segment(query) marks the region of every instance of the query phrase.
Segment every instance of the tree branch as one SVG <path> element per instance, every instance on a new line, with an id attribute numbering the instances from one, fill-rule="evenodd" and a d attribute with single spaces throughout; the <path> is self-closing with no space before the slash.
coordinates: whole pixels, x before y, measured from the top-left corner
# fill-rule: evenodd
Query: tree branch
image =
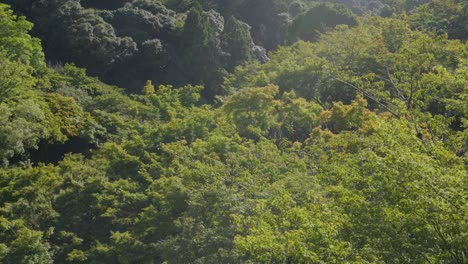
<path id="1" fill-rule="evenodd" d="M 330 77 L 333 79 L 350 87 L 361 93 L 368 98 L 372 100 L 378 104 L 393 115 L 394 116 L 399 119 L 401 118 L 398 114 L 389 108 L 383 103 L 381 102 L 376 98 L 372 95 L 368 93 L 362 89 L 350 83 L 339 79 L 334 77 Z"/>

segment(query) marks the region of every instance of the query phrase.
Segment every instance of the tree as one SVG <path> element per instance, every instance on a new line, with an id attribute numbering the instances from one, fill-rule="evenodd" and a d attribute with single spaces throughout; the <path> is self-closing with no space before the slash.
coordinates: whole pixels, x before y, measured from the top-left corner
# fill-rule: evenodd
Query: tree
<path id="1" fill-rule="evenodd" d="M 60 39 L 56 39 L 57 44 L 52 47 L 46 44 L 46 48 L 51 48 L 54 50 L 48 50 L 50 53 L 55 54 L 56 58 L 68 62 L 73 62 L 80 66 L 88 66 L 88 71 L 93 74 L 103 74 L 113 63 L 133 54 L 137 48 L 135 43 L 130 37 L 118 37 L 115 32 L 114 28 L 103 20 L 95 11 L 83 9 L 81 6 L 68 3 L 60 7 L 60 12 L 55 22 L 61 24 L 55 36 L 60 37 Z"/>
<path id="2" fill-rule="evenodd" d="M 466 39 L 466 16 L 468 8 L 464 1 L 450 0 L 434 0 L 416 8 L 409 18 L 412 27 L 419 30 L 423 30 L 432 31 L 438 34 L 448 34 L 449 38 L 462 39 Z"/>
<path id="3" fill-rule="evenodd" d="M 175 12 L 167 8 L 161 2 L 150 2 L 141 0 L 131 2 L 120 8 L 111 12 L 101 12 L 102 17 L 113 26 L 117 35 L 131 37 L 136 43 L 140 44 L 147 40 L 157 38 L 167 40 L 169 40 L 176 28 L 177 20 Z"/>
<path id="4" fill-rule="evenodd" d="M 288 9 L 288 1 L 280 0 L 254 0 L 250 1 L 244 1 L 238 8 L 239 17 L 246 22 L 252 27 L 251 33 L 254 41 L 269 50 L 274 50 L 279 45 L 283 44 L 287 34 L 287 29 L 289 25 L 289 18 L 287 13 Z"/>
<path id="5" fill-rule="evenodd" d="M 41 43 L 39 39 L 31 37 L 28 33 L 33 28 L 33 24 L 27 21 L 24 16 L 17 17 L 9 7 L 8 5 L 0 3 L 0 47 L 4 50 L 8 52 L 10 58 L 31 66 L 38 70 L 45 66 L 44 59 L 44 55 L 42 51 Z"/>
<path id="6" fill-rule="evenodd" d="M 336 25 L 343 24 L 353 26 L 357 24 L 357 21 L 355 17 L 349 9 L 342 5 L 322 4 L 317 4 L 304 13 L 297 16 L 293 21 L 289 29 L 288 36 L 288 41 L 292 43 L 299 39 L 307 41 L 317 41 L 322 33 L 334 28 Z"/>
<path id="7" fill-rule="evenodd" d="M 150 80 L 149 79 L 143 89 L 143 93 L 146 95 L 150 94 L 154 94 L 155 92 L 154 86 L 152 85 L 152 81 Z"/>
<path id="8" fill-rule="evenodd" d="M 223 19 L 203 11 L 200 5 L 197 4 L 191 8 L 186 18 L 181 37 L 181 52 L 187 55 L 182 59 L 181 71 L 183 79 L 185 83 L 205 85 L 205 89 L 201 94 L 209 100 L 213 100 L 215 96 L 223 93 L 219 86 L 224 75 L 224 70 L 222 66 L 222 54 L 219 35 L 223 31 L 216 26 L 225 24 L 217 19 Z"/>
<path id="9" fill-rule="evenodd" d="M 33 68 L 23 64 L 17 61 L 12 61 L 5 50 L 0 47 L 0 103 L 13 96 L 18 95 L 23 91 L 27 90 L 32 88 L 36 81 L 31 74 Z"/>
<path id="10" fill-rule="evenodd" d="M 250 62 L 254 58 L 253 54 L 254 44 L 252 39 L 250 35 L 249 26 L 236 19 L 235 17 L 232 17 L 227 20 L 224 30 L 223 37 L 223 50 L 229 54 L 229 58 L 227 58 L 227 68 L 231 72 L 234 68 L 234 67 L 241 64 Z"/>
<path id="11" fill-rule="evenodd" d="M 248 88 L 230 98 L 225 104 L 223 108 L 236 126 L 239 132 L 239 135 L 256 140 L 260 139 L 260 137 L 265 136 L 277 125 L 277 121 L 275 117 L 275 107 L 278 102 L 274 99 L 279 91 L 279 87 L 272 85 L 260 88 Z"/>

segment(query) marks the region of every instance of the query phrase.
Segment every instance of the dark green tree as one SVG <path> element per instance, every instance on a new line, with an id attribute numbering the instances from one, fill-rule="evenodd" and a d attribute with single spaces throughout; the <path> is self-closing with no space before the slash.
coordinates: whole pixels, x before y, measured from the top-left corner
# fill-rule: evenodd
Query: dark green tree
<path id="1" fill-rule="evenodd" d="M 288 12 L 291 17 L 295 17 L 304 11 L 305 7 L 304 3 L 302 2 L 295 1 L 290 4 L 288 8 Z"/>
<path id="2" fill-rule="evenodd" d="M 233 70 L 235 66 L 242 64 L 242 63 L 251 61 L 253 58 L 253 52 L 254 44 L 252 39 L 250 35 L 249 26 L 246 24 L 238 20 L 234 17 L 230 17 L 227 21 L 224 29 L 223 40 L 223 50 L 229 54 L 229 58 L 227 60 L 226 66 L 229 71 Z"/>
<path id="3" fill-rule="evenodd" d="M 292 23 L 289 29 L 288 36 L 288 41 L 291 43 L 299 39 L 307 41 L 317 41 L 321 33 L 323 33 L 331 29 L 340 24 L 344 24 L 352 26 L 357 24 L 357 21 L 355 17 L 349 9 L 342 5 L 326 4 L 317 4 L 306 12 L 297 16 Z"/>
<path id="4" fill-rule="evenodd" d="M 217 95 L 222 93 L 219 86 L 222 82 L 224 74 L 224 70 L 222 66 L 222 53 L 219 35 L 220 33 L 217 24 L 224 24 L 220 21 L 213 21 L 208 12 L 204 12 L 200 5 L 196 4 L 190 11 L 187 16 L 181 37 L 181 53 L 185 55 L 181 60 L 181 71 L 174 74 L 181 74 L 184 82 L 192 84 L 200 84 L 205 86 L 205 90 L 202 93 L 204 97 L 212 100 Z"/>
<path id="5" fill-rule="evenodd" d="M 252 36 L 255 42 L 263 46 L 268 50 L 273 50 L 279 45 L 283 44 L 286 37 L 289 20 L 287 13 L 288 9 L 288 1 L 282 0 L 252 0 L 243 2 L 238 8 L 239 17 L 246 22 L 252 27 Z"/>

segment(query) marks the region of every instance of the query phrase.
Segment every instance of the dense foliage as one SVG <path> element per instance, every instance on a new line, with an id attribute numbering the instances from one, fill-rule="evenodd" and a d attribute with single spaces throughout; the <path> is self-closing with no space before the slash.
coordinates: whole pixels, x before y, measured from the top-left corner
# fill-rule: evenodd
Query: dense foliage
<path id="1" fill-rule="evenodd" d="M 298 38 L 306 40 L 317 40 L 317 33 L 332 29 L 337 24 L 355 25 L 356 21 L 349 8 L 358 14 L 383 12 L 386 6 L 389 15 L 414 8 L 414 0 L 400 1 L 381 0 L 370 3 L 366 1 L 338 1 L 333 5 L 316 4 L 320 1 L 304 0 L 300 1 L 284 0 L 165 0 L 122 0 L 116 1 L 60 0 L 46 1 L 24 0 L 3 0 L 12 5 L 16 12 L 27 16 L 35 25 L 33 35 L 42 39 L 47 60 L 52 64 L 72 63 L 87 69 L 87 73 L 109 83 L 123 87 L 130 93 L 138 93 L 141 87 L 147 80 L 151 80 L 156 84 L 183 86 L 189 84 L 204 85 L 203 98 L 212 101 L 218 95 L 228 93 L 221 86 L 224 78 L 235 66 L 247 63 L 252 60 L 267 61 L 266 50 L 274 50 L 280 45 L 293 42 Z M 234 23 L 227 24 L 235 19 L 244 25 L 242 31 L 232 27 Z M 427 16 L 419 18 L 417 25 L 426 25 Z M 212 62 L 207 66 L 207 61 Z"/>
<path id="2" fill-rule="evenodd" d="M 453 0 L 409 1 L 347 1 L 329 5 L 312 1 L 262 0 L 161 1 L 145 0 L 126 1 L 23 0 L 10 2 L 18 13 L 27 15 L 35 25 L 22 16 L 16 16 L 8 5 L 0 3 L 0 264 L 97 263 L 465 263 L 468 259 L 468 129 L 468 44 L 466 40 L 466 3 Z M 316 18 L 324 12 L 335 19 Z M 123 85 L 125 90 L 100 81 Z M 267 58 L 263 47 L 271 50 Z"/>

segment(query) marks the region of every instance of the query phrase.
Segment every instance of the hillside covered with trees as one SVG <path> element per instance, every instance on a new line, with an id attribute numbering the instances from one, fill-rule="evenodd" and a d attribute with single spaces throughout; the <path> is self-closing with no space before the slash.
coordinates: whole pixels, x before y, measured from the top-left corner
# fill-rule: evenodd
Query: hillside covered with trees
<path id="1" fill-rule="evenodd" d="M 411 263 L 466 263 L 468 259 L 468 2 L 461 0 L 338 0 L 334 1 L 286 0 L 0 0 L 0 264 L 94 263 Z"/>

